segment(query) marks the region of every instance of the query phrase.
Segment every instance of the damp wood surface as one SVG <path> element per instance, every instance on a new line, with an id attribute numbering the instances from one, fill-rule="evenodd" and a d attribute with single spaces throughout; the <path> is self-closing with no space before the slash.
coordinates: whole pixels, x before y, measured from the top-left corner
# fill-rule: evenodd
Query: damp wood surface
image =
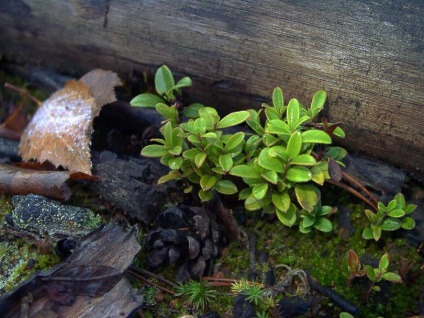
<path id="1" fill-rule="evenodd" d="M 283 90 L 286 103 L 294 96 L 307 105 L 317 89 L 325 89 L 328 93 L 327 117 L 334 122 L 340 121 L 347 134 L 346 140 L 340 143 L 350 150 L 371 154 L 407 169 L 420 177 L 424 176 L 424 141 L 422 129 L 424 122 L 424 5 L 422 1 L 378 1 L 364 0 L 316 2 L 312 0 L 294 1 L 263 0 L 181 1 L 157 0 L 153 1 L 109 0 L 90 2 L 79 0 L 66 1 L 19 0 L 15 1 L 0 1 L 0 52 L 7 61 L 19 64 L 29 63 L 77 76 L 97 67 L 118 71 L 124 78 L 133 69 L 152 72 L 161 64 L 166 64 L 179 75 L 192 77 L 194 84 L 189 91 L 189 99 L 216 107 L 222 113 L 245 108 L 259 108 L 262 102 L 267 101 L 274 87 L 279 85 Z"/>

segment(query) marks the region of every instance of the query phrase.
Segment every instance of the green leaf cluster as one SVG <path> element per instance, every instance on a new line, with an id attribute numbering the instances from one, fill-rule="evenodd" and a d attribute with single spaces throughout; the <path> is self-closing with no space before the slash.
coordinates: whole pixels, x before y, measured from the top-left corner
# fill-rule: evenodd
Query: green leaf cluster
<path id="1" fill-rule="evenodd" d="M 380 287 L 374 285 L 383 280 L 389 281 L 395 283 L 402 283 L 402 278 L 396 273 L 388 271 L 389 263 L 390 258 L 388 253 L 386 253 L 381 257 L 379 261 L 378 268 L 374 268 L 370 265 L 366 265 L 362 267 L 358 256 L 354 250 L 350 250 L 347 255 L 348 266 L 349 270 L 349 276 L 348 280 L 347 285 L 350 286 L 352 280 L 356 277 L 361 277 L 366 275 L 372 283 L 369 290 L 380 291 Z M 367 296 L 369 293 L 367 291 Z"/>
<path id="2" fill-rule="evenodd" d="M 398 193 L 393 200 L 390 201 L 387 206 L 380 202 L 378 204 L 378 211 L 375 213 L 370 210 L 365 210 L 365 213 L 370 223 L 370 226 L 365 228 L 362 233 L 362 237 L 365 239 L 373 239 L 378 242 L 382 234 L 382 231 L 394 231 L 402 228 L 408 230 L 415 228 L 415 222 L 413 218 L 408 215 L 416 209 L 416 205 L 410 204 L 406 204 L 404 197 L 401 193 Z"/>
<path id="3" fill-rule="evenodd" d="M 181 96 L 181 88 L 192 86 L 192 82 L 189 77 L 185 77 L 180 80 L 176 83 L 173 75 L 169 68 L 165 64 L 157 70 L 155 77 L 155 89 L 157 94 L 145 93 L 139 95 L 132 99 L 130 103 L 132 106 L 141 107 L 149 107 L 153 108 L 159 103 L 165 104 L 168 102 L 173 104 L 177 98 Z"/>
<path id="4" fill-rule="evenodd" d="M 317 186 L 322 185 L 330 177 L 328 165 L 330 156 L 338 164 L 342 165 L 341 160 L 347 154 L 343 148 L 329 146 L 332 142 L 332 135 L 344 137 L 344 131 L 338 126 L 330 133 L 325 130 L 328 125 L 327 121 L 317 122 L 316 118 L 324 107 L 326 92 L 321 90 L 315 93 L 308 108 L 296 99 L 292 99 L 285 105 L 282 91 L 278 86 L 272 92 L 272 105 L 264 104 L 260 110 L 250 109 L 231 113 L 221 118 L 215 109 L 199 104 L 191 104 L 181 112 L 176 105 L 168 105 L 161 101 L 151 98 L 148 103 L 138 103 L 145 98 L 141 94 L 132 101 L 133 105 L 145 107 L 155 105 L 156 110 L 165 117 L 164 126 L 160 129 L 164 137 L 151 140 L 157 144 L 147 145 L 142 151 L 142 155 L 149 157 L 160 157 L 162 163 L 170 168 L 170 172 L 159 180 L 159 183 L 182 178 L 188 179 L 191 183 L 200 185 L 199 196 L 202 201 L 212 200 L 214 190 L 226 195 L 239 193 L 239 199 L 244 201 L 245 208 L 250 211 L 263 209 L 266 213 L 275 213 L 284 225 L 291 226 L 298 224 L 301 232 L 308 233 L 314 228 L 324 232 L 332 231 L 332 224 L 326 217 L 331 207 L 321 207 L 321 193 Z M 156 75 L 156 89 L 159 95 L 154 98 L 172 98 L 172 92 L 177 91 L 192 82 L 187 80 L 176 84 L 167 66 L 161 66 Z M 230 134 L 227 128 L 235 126 L 243 123 L 248 129 Z M 239 191 L 233 180 L 240 179 L 247 185 Z M 320 150 L 316 151 L 316 145 L 320 145 Z"/>

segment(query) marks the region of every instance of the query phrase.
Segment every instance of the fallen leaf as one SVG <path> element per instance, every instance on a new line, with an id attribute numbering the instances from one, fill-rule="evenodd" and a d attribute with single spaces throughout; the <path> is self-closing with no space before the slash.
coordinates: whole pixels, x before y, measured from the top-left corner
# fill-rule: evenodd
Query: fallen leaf
<path id="1" fill-rule="evenodd" d="M 91 155 L 90 151 L 91 137 L 93 130 L 93 120 L 99 113 L 104 103 L 109 103 L 115 100 L 113 87 L 120 84 L 120 80 L 115 73 L 101 70 L 94 70 L 81 78 L 82 82 L 74 81 L 67 82 L 64 88 L 58 91 L 45 101 L 35 114 L 25 130 L 20 143 L 20 153 L 24 161 L 35 159 L 40 162 L 49 161 L 57 167 L 61 166 L 72 172 L 80 172 L 91 175 Z"/>
<path id="2" fill-rule="evenodd" d="M 66 171 L 41 171 L 24 169 L 3 164 L 0 164 L 0 192 L 15 194 L 40 194 L 52 198 L 59 199 L 64 201 L 68 200 L 71 194 L 71 190 L 65 182 L 69 179 L 70 173 Z"/>
<path id="3" fill-rule="evenodd" d="M 79 81 L 85 84 L 90 87 L 90 93 L 96 100 L 97 107 L 94 112 L 94 116 L 97 116 L 104 105 L 114 102 L 116 99 L 114 91 L 114 87 L 121 85 L 123 85 L 117 74 L 111 71 L 100 69 L 95 69 L 81 77 Z"/>

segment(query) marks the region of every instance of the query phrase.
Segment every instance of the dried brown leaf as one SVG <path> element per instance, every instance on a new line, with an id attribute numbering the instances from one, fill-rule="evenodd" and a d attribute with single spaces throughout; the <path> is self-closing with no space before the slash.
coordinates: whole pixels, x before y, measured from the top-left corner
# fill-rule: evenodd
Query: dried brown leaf
<path id="1" fill-rule="evenodd" d="M 90 92 L 92 96 L 96 99 L 96 104 L 97 106 L 93 113 L 93 117 L 98 116 L 101 109 L 104 105 L 114 102 L 116 99 L 114 91 L 114 87 L 121 85 L 123 85 L 117 74 L 111 71 L 100 69 L 95 69 L 81 77 L 79 81 L 85 84 L 90 87 Z"/>
<path id="2" fill-rule="evenodd" d="M 69 179 L 70 173 L 65 171 L 40 171 L 24 169 L 7 165 L 0 164 L 0 192 L 3 192 L 15 194 L 38 194 L 57 199 L 66 201 L 71 196 L 71 191 L 65 182 Z"/>
<path id="3" fill-rule="evenodd" d="M 94 70 L 81 78 L 81 82 L 73 81 L 66 83 L 65 87 L 55 93 L 42 104 L 25 130 L 20 143 L 20 153 L 24 161 L 35 159 L 40 162 L 49 161 L 57 167 L 61 166 L 73 172 L 80 172 L 91 175 L 91 159 L 90 148 L 91 136 L 93 129 L 92 124 L 94 117 L 98 115 L 102 106 L 115 100 L 113 87 L 120 84 L 120 80 L 115 73 L 102 70 Z"/>

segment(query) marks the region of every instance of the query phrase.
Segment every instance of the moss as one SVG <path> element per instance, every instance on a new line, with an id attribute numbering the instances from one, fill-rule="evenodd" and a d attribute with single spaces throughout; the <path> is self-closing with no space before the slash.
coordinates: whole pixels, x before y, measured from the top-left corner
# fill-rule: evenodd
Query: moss
<path id="1" fill-rule="evenodd" d="M 36 271 L 44 271 L 50 268 L 59 262 L 59 257 L 54 254 L 40 254 L 38 249 L 36 246 L 26 243 L 23 239 L 9 238 L 3 235 L 0 244 L 0 294 L 1 294 L 12 289 L 20 283 L 32 276 Z M 9 196 L 2 195 L 0 198 L 0 223 L 3 224 L 5 215 L 12 211 L 11 201 Z"/>

